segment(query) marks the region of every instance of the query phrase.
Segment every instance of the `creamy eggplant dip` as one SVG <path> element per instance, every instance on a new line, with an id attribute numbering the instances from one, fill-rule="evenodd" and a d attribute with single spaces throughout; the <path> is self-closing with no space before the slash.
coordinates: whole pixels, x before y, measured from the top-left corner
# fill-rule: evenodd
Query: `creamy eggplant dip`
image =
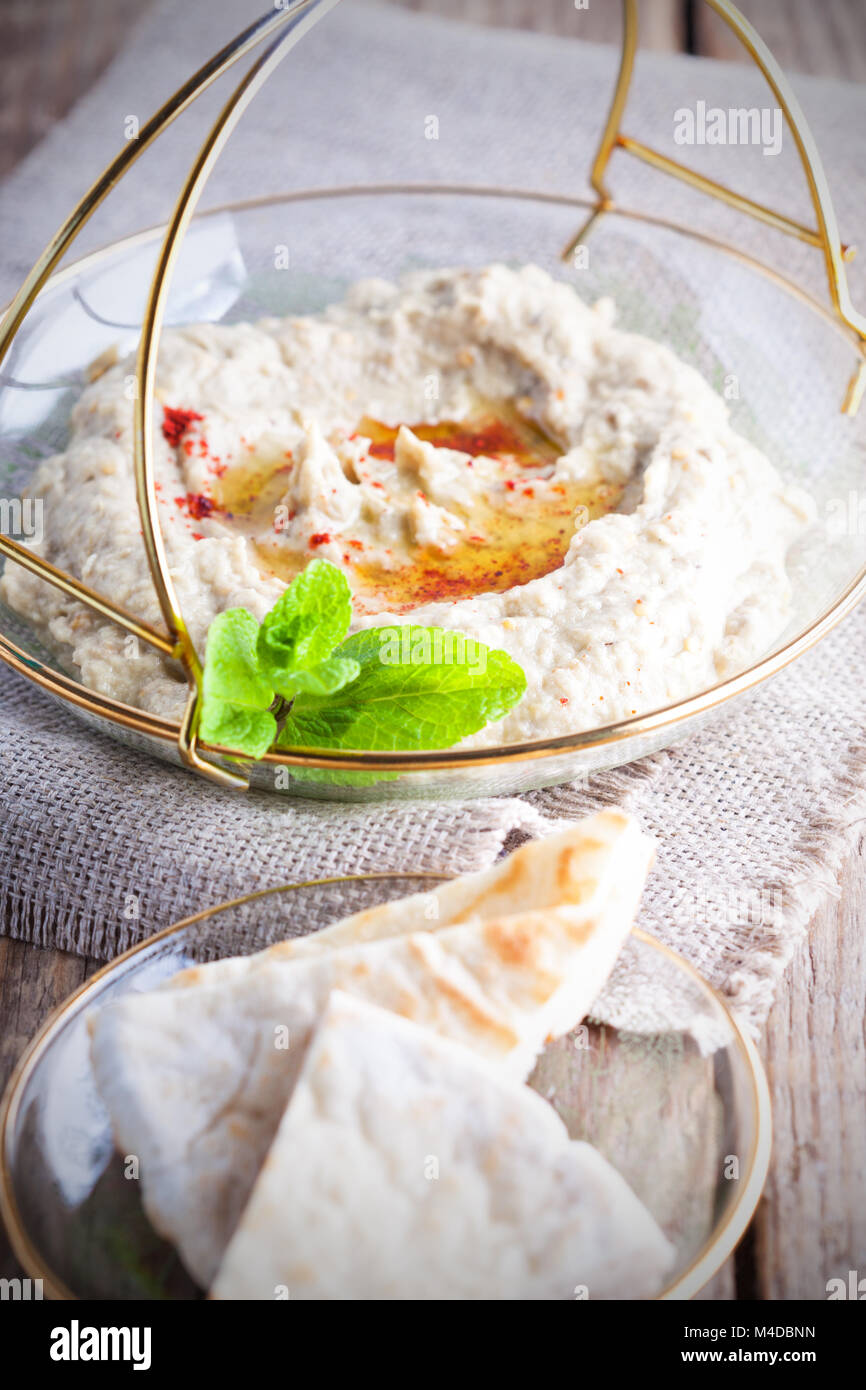
<path id="1" fill-rule="evenodd" d="M 693 695 L 758 658 L 785 624 L 791 594 L 785 556 L 814 514 L 808 495 L 784 483 L 768 459 L 730 426 L 725 404 L 696 371 L 659 343 L 616 329 L 609 300 L 588 308 L 572 289 L 537 267 L 412 272 L 397 284 L 365 280 L 320 314 L 229 325 L 209 324 L 165 332 L 160 352 L 154 449 L 157 497 L 172 575 L 193 640 L 202 652 L 209 624 L 225 608 L 244 605 L 259 620 L 314 555 L 341 567 L 353 592 L 355 627 L 437 624 L 507 651 L 527 673 L 527 692 L 506 717 L 465 741 L 469 746 L 509 743 L 603 725 Z M 143 548 L 134 492 L 130 360 L 99 364 L 73 411 L 67 448 L 41 465 L 31 489 L 44 503 L 44 536 L 32 549 L 155 625 L 161 622 Z M 117 627 L 10 563 L 0 583 L 1 598 L 31 621 L 89 687 L 162 716 L 179 717 L 186 697 L 181 671 Z"/>

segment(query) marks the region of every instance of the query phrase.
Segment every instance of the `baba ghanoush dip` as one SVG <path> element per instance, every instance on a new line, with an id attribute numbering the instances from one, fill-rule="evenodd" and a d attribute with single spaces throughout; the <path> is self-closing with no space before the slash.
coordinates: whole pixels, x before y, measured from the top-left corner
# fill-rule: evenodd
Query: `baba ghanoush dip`
<path id="1" fill-rule="evenodd" d="M 160 349 L 154 448 L 156 489 L 170 567 L 188 627 L 200 652 L 214 616 L 241 605 L 260 620 L 312 557 L 323 557 L 344 571 L 352 591 L 355 627 L 436 624 L 508 652 L 527 674 L 527 693 L 505 717 L 464 741 L 466 746 L 504 744 L 571 733 L 655 709 L 705 689 L 759 657 L 786 623 L 790 595 L 785 556 L 814 514 L 808 495 L 784 483 L 769 459 L 730 426 L 725 404 L 697 372 L 655 341 L 616 329 L 610 300 L 587 307 L 571 287 L 536 267 L 412 272 L 398 283 L 360 281 L 341 302 L 316 314 L 232 325 L 208 324 L 166 331 Z M 97 365 L 73 412 L 67 449 L 41 464 L 30 490 L 43 501 L 44 535 L 33 550 L 153 624 L 161 623 L 135 507 L 130 359 Z M 0 597 L 34 624 L 89 688 L 162 716 L 180 718 L 187 692 L 180 668 L 13 563 L 0 580 Z"/>

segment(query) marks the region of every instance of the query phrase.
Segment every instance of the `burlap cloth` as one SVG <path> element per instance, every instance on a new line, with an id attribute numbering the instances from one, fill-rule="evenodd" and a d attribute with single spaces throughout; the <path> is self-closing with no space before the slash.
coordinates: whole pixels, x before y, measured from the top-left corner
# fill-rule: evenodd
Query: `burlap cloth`
<path id="1" fill-rule="evenodd" d="M 72 715 L 4 668 L 0 673 L 3 709 L 1 921 L 10 935 L 105 958 L 189 911 L 257 887 L 348 871 L 430 868 L 456 872 L 484 866 L 518 835 L 536 834 L 612 800 L 632 809 L 659 842 L 659 858 L 644 900 L 641 924 L 687 956 L 726 995 L 750 1030 L 758 1030 L 792 950 L 833 880 L 866 803 L 866 615 L 859 613 L 742 707 L 673 750 L 578 786 L 470 803 L 334 806 L 220 792 L 82 727 Z M 617 62 L 616 52 L 580 42 L 580 10 L 573 11 L 574 41 L 464 26 L 349 0 L 303 41 L 234 136 L 208 189 L 205 204 L 293 187 L 403 178 L 484 181 L 581 193 Z M 109 72 L 3 187 L 2 290 L 10 293 L 67 210 L 119 145 L 127 115 L 146 118 L 188 72 L 253 17 L 265 0 L 216 0 L 202 6 L 171 0 L 148 12 Z M 680 105 L 769 105 L 756 72 L 702 60 L 646 55 L 632 100 L 627 128 L 673 154 L 672 113 Z M 855 240 L 866 193 L 866 97 L 854 88 L 803 78 L 796 85 L 825 156 L 842 228 Z M 81 248 L 161 219 L 223 87 L 173 129 L 102 211 Z M 629 199 L 733 234 L 820 288 L 819 257 L 623 160 L 613 180 Z M 762 159 L 759 150 L 705 148 L 687 153 L 709 173 L 806 218 L 808 207 L 789 140 L 778 159 Z M 440 118 L 439 141 L 418 137 L 427 114 Z M 856 271 L 852 291 L 866 300 Z"/>

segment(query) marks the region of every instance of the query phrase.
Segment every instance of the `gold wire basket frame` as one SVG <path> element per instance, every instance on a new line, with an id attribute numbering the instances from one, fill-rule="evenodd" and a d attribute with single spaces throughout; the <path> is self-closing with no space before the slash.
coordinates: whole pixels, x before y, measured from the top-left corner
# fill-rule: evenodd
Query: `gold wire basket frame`
<path id="1" fill-rule="evenodd" d="M 259 46 L 267 44 L 219 112 L 190 169 L 167 224 L 147 297 L 135 373 L 134 422 L 134 468 L 137 500 L 147 558 L 166 631 L 160 631 L 30 551 L 26 545 L 0 533 L 0 552 L 182 665 L 188 684 L 188 699 L 180 726 L 128 717 L 120 721 L 165 738 L 166 728 L 175 729 L 178 751 L 183 763 L 222 786 L 247 788 L 247 774 L 203 756 L 198 739 L 203 668 L 185 623 L 171 577 L 158 518 L 152 455 L 153 407 L 158 350 L 171 276 L 180 246 L 216 160 L 249 104 L 288 52 L 340 0 L 276 0 L 275 7 L 218 52 L 179 88 L 103 171 L 50 241 L 9 306 L 0 328 L 0 365 L 38 295 L 86 223 L 136 160 L 213 82 Z M 586 221 L 561 254 L 566 261 L 602 216 L 613 213 L 688 234 L 730 254 L 763 272 L 840 328 L 852 345 L 857 362 L 841 407 L 854 416 L 866 390 L 866 319 L 851 302 L 845 268 L 857 251 L 842 242 L 820 154 L 796 96 L 769 48 L 731 0 L 705 0 L 733 31 L 765 77 L 794 138 L 806 177 L 818 226 L 812 228 L 721 185 L 622 132 L 621 126 L 630 88 L 638 44 L 639 0 L 624 0 L 621 62 L 611 105 L 589 178 L 596 197 Z M 728 243 L 673 222 L 619 206 L 608 191 L 606 175 L 614 149 L 623 150 L 661 171 L 823 252 L 833 312 L 775 270 Z M 588 743 L 612 743 L 708 708 L 780 668 L 821 637 L 857 603 L 866 589 L 864 569 L 823 619 L 768 660 L 711 691 L 680 704 L 675 714 L 665 710 L 588 734 Z M 370 771 L 420 771 L 498 762 L 505 751 L 364 756 Z M 300 750 L 266 757 L 289 766 L 324 766 L 336 771 L 357 768 L 358 753 Z M 106 714 L 108 705 L 72 680 L 58 678 L 55 684 L 42 677 L 41 682 L 85 709 Z M 539 757 L 573 743 L 567 738 L 509 748 L 508 756 L 518 759 Z M 0 657 L 25 674 L 35 675 L 25 653 L 0 634 Z M 504 190 L 424 184 L 423 191 L 491 193 Z M 238 759 L 236 750 L 207 745 L 216 757 Z M 422 191 L 421 185 L 401 185 L 391 191 Z M 562 199 L 579 206 L 585 200 Z"/>

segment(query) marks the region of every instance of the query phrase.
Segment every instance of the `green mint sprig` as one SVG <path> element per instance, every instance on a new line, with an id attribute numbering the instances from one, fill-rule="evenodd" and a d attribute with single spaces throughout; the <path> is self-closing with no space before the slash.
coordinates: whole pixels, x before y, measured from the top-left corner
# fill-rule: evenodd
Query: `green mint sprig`
<path id="1" fill-rule="evenodd" d="M 354 662 L 333 658 L 334 650 L 348 632 L 352 617 L 351 592 L 345 576 L 337 567 L 321 559 L 315 559 L 292 582 L 262 622 L 256 646 L 256 653 L 261 671 L 277 692 L 287 700 L 292 700 L 299 691 L 326 694 L 337 690 L 357 676 L 358 668 Z"/>
<path id="2" fill-rule="evenodd" d="M 304 692 L 295 699 L 278 739 L 279 747 L 301 746 L 386 751 L 446 748 L 505 715 L 525 691 L 526 680 L 522 670 L 504 651 L 493 651 L 476 643 L 470 648 L 471 660 L 454 661 L 454 641 L 441 641 L 455 636 L 442 630 L 409 626 L 408 660 L 388 661 L 385 645 L 396 629 L 370 629 L 355 634 L 342 644 L 338 653 L 357 662 L 359 673 L 353 682 L 335 693 L 321 696 Z M 426 659 L 418 639 L 435 635 L 440 639 L 442 654 L 437 662 L 432 640 Z M 412 654 L 421 652 L 420 659 L 413 663 Z"/>
<path id="3" fill-rule="evenodd" d="M 525 674 L 509 655 L 451 630 L 413 625 L 370 629 L 346 637 L 351 621 L 351 595 L 347 579 L 337 567 L 317 558 L 292 582 L 260 625 L 245 608 L 230 609 L 214 619 L 207 636 L 200 737 L 259 760 L 271 746 L 388 751 L 446 748 L 504 716 L 527 688 Z"/>
<path id="4" fill-rule="evenodd" d="M 234 608 L 219 614 L 209 627 L 202 687 L 202 709 L 199 730 L 202 740 L 237 749 L 258 760 L 267 752 L 277 735 L 277 721 L 271 710 L 276 692 L 261 672 L 257 658 L 257 641 L 260 629 L 253 615 L 243 608 Z"/>

